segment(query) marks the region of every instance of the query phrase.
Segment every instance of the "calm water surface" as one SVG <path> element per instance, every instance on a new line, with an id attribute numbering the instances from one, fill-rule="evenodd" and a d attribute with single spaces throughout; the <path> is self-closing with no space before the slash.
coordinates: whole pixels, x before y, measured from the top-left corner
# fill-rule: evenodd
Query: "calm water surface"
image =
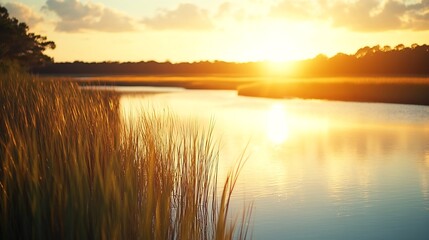
<path id="1" fill-rule="evenodd" d="M 168 108 L 180 116 L 200 119 L 205 122 L 214 117 L 216 124 L 216 134 L 221 140 L 220 174 L 224 176 L 246 147 L 249 158 L 240 177 L 237 189 L 234 193 L 234 205 L 240 210 L 245 202 L 254 202 L 253 221 L 253 238 L 258 239 L 429 239 L 429 107 L 391 104 L 356 103 L 310 100 L 279 100 L 238 97 L 234 91 L 187 90 L 151 95 L 124 95 L 120 101 L 124 114 L 135 114 L 145 107 Z"/>

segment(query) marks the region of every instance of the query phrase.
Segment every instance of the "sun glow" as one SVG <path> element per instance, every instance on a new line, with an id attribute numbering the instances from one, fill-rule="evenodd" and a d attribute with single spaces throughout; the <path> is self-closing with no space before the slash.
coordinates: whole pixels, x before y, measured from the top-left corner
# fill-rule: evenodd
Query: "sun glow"
<path id="1" fill-rule="evenodd" d="M 296 67 L 294 63 L 293 62 L 277 61 L 267 61 L 264 63 L 264 67 L 267 75 L 286 75 L 294 73 L 296 71 Z"/>

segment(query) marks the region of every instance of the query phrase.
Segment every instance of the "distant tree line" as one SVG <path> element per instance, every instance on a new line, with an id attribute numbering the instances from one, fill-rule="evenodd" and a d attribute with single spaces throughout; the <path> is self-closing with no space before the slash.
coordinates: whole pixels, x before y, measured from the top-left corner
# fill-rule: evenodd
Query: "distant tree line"
<path id="1" fill-rule="evenodd" d="M 303 61 L 298 64 L 300 69 L 300 74 L 304 76 L 392 76 L 429 76 L 429 46 L 425 44 L 424 45 L 412 44 L 409 48 L 401 44 L 394 47 L 377 45 L 372 47 L 367 46 L 359 49 L 355 54 L 351 55 L 340 53 L 330 58 L 320 55 L 312 59 Z"/>
<path id="2" fill-rule="evenodd" d="M 316 58 L 296 62 L 296 68 L 292 75 L 296 77 L 324 77 L 347 76 L 429 76 L 429 46 L 425 44 L 423 45 L 414 44 L 408 47 L 401 44 L 394 47 L 377 45 L 372 47 L 367 46 L 360 49 L 354 54 L 348 54 L 340 53 L 330 58 L 320 54 Z M 72 62 L 57 63 L 35 68 L 34 72 L 42 74 L 127 74 L 144 74 L 148 75 L 171 74 L 185 75 L 192 74 L 225 74 L 258 75 L 264 74 L 267 72 L 262 70 L 262 62 L 240 63 L 235 63 L 219 61 L 212 62 L 206 61 L 191 63 L 178 63 L 147 61 L 145 62 L 105 62 L 91 63 L 76 61 Z"/>

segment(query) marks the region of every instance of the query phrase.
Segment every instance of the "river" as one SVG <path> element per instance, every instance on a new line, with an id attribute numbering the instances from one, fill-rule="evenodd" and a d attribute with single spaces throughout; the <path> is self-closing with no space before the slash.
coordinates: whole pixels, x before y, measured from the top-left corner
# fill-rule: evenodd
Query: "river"
<path id="1" fill-rule="evenodd" d="M 248 159 L 240 176 L 233 198 L 233 207 L 240 209 L 244 204 L 254 202 L 252 225 L 254 239 L 428 239 L 429 233 L 429 107 L 425 106 L 290 99 L 268 99 L 237 96 L 236 91 L 196 90 L 185 90 L 170 89 L 166 92 L 156 90 L 157 94 L 124 94 L 121 99 L 121 107 L 124 114 L 136 114 L 146 107 L 167 108 L 182 118 L 197 118 L 204 123 L 214 118 L 216 135 L 220 140 L 220 175 L 224 176 L 245 149 Z"/>

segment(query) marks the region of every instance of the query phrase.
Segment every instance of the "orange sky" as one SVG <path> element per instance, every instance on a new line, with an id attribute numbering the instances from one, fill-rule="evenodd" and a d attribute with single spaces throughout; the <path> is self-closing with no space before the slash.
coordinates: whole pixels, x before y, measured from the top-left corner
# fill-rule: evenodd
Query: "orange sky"
<path id="1" fill-rule="evenodd" d="M 429 0 L 244 0 L 222 1 L 194 0 L 146 0 L 142 1 L 126 0 L 95 0 L 91 1 L 77 0 L 0 0 L 0 4 L 7 7 L 11 15 L 28 24 L 34 32 L 44 35 L 57 43 L 57 50 L 46 52 L 57 61 L 134 61 L 149 60 L 178 62 L 183 61 L 217 60 L 246 62 L 263 60 L 280 61 L 310 58 L 322 53 L 331 56 L 338 52 L 353 53 L 359 48 L 368 45 L 389 45 L 394 46 L 401 43 L 409 46 L 413 43 L 424 44 L 429 38 Z"/>

